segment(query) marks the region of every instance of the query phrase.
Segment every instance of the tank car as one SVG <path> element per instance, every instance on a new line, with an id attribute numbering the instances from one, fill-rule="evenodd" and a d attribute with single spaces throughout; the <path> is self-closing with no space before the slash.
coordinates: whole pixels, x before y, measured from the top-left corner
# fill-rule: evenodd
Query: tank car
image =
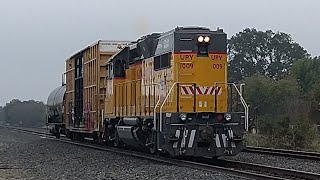
<path id="1" fill-rule="evenodd" d="M 52 126 L 52 129 L 49 130 L 53 133 L 52 134 L 59 138 L 61 133 L 62 132 L 60 131 L 65 129 L 64 124 L 64 101 L 66 89 L 65 85 L 63 85 L 56 88 L 52 91 L 48 97 L 46 106 L 47 108 L 47 125 Z"/>

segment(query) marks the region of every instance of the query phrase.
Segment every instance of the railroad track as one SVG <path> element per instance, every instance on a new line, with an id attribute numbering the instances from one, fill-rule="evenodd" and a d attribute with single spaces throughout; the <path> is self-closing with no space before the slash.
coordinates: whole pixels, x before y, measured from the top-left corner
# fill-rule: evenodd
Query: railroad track
<path id="1" fill-rule="evenodd" d="M 12 127 L 4 127 L 12 130 L 35 135 L 39 135 L 45 137 L 49 139 L 66 143 L 80 146 L 94 149 L 98 150 L 111 152 L 123 155 L 126 155 L 153 161 L 168 164 L 204 170 L 221 172 L 239 177 L 242 177 L 252 179 L 316 179 L 320 179 L 320 174 L 313 173 L 293 170 L 290 169 L 280 168 L 255 164 L 236 161 L 215 159 L 217 160 L 207 159 L 198 159 L 195 161 L 175 159 L 149 154 L 133 151 L 108 147 L 91 143 L 83 142 L 72 141 L 68 139 L 64 138 L 57 139 L 50 134 L 51 133 L 41 132 L 34 130 Z"/>
<path id="2" fill-rule="evenodd" d="M 221 160 L 221 162 L 215 162 L 223 166 L 240 170 L 253 172 L 266 174 L 272 177 L 277 177 L 285 179 L 320 179 L 320 174 L 313 173 L 288 169 L 269 166 L 257 164 L 243 162 L 228 160 Z"/>
<path id="3" fill-rule="evenodd" d="M 315 152 L 297 151 L 293 150 L 277 149 L 272 148 L 256 147 L 248 146 L 246 150 L 242 151 L 244 152 L 255 153 L 271 155 L 278 156 L 290 157 L 297 158 L 315 160 L 320 160 L 320 153 Z"/>

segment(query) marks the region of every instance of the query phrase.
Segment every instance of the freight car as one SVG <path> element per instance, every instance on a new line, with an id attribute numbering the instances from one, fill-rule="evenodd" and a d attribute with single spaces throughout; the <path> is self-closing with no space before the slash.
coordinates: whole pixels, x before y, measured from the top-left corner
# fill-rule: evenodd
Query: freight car
<path id="1" fill-rule="evenodd" d="M 100 41 L 80 51 L 66 60 L 66 87 L 62 128 L 69 138 L 80 140 L 86 137 L 92 137 L 98 142 L 120 147 L 125 146 L 146 151 L 170 154 L 172 156 L 215 157 L 238 154 L 244 147 L 243 135 L 248 128 L 248 108 L 236 84 L 227 82 L 227 36 L 222 29 L 212 30 L 202 27 L 178 27 L 170 31 L 163 33 L 155 33 L 142 37 L 134 42 Z"/>

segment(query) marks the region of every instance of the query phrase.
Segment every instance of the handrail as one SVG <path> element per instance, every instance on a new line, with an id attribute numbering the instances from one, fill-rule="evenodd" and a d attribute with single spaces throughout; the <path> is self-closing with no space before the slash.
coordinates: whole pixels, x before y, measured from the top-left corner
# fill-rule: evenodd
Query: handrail
<path id="1" fill-rule="evenodd" d="M 162 111 L 163 107 L 167 100 L 173 89 L 176 84 L 198 84 L 194 82 L 175 82 L 171 87 L 168 93 L 165 98 L 160 107 L 160 119 L 159 117 L 160 121 L 160 126 L 159 124 L 160 128 L 160 132 L 162 132 Z M 196 88 L 194 91 L 195 95 L 196 93 Z M 178 94 L 177 95 L 178 97 Z"/>
<path id="2" fill-rule="evenodd" d="M 217 82 L 214 83 L 214 88 L 216 88 L 217 84 L 222 84 L 233 85 L 235 88 L 240 97 L 240 100 L 245 110 L 245 127 L 246 131 L 248 131 L 249 117 L 249 108 L 243 97 L 241 93 L 235 84 L 235 83 L 218 82 Z"/>
<path id="3" fill-rule="evenodd" d="M 153 113 L 154 117 L 153 122 L 154 120 L 154 125 L 153 129 L 156 130 L 157 130 L 156 115 L 156 109 L 159 104 L 160 104 L 161 96 L 160 90 L 161 84 L 159 83 L 154 83 L 151 85 L 158 85 L 159 87 L 159 95 L 158 100 L 154 108 L 154 115 Z"/>

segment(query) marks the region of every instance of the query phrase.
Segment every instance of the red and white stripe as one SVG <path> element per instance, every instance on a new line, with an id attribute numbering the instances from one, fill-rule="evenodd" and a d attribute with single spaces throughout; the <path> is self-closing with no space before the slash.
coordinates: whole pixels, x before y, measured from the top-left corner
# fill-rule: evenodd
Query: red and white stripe
<path id="1" fill-rule="evenodd" d="M 196 87 L 196 92 L 197 95 L 201 94 L 206 95 L 215 95 L 215 91 L 214 87 L 210 87 L 206 86 L 203 87 L 199 86 L 201 87 Z M 194 87 L 192 86 L 181 86 L 180 91 L 181 89 L 181 94 L 192 94 L 196 93 L 194 92 Z M 222 94 L 222 90 L 221 87 L 216 87 L 217 94 L 220 95 Z"/>

